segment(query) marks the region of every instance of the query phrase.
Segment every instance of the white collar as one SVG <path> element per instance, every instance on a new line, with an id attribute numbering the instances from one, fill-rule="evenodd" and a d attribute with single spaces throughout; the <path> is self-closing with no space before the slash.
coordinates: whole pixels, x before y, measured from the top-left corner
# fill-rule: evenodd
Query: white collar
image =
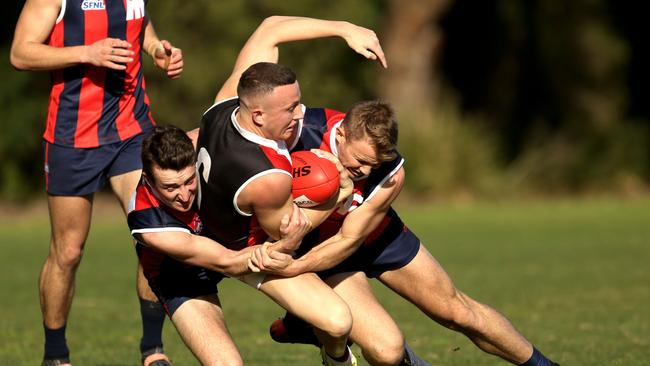
<path id="1" fill-rule="evenodd" d="M 285 155 L 291 162 L 291 159 L 287 147 L 286 143 L 282 141 L 268 139 L 258 135 L 243 128 L 237 121 L 236 114 L 240 107 L 236 107 L 233 111 L 231 115 L 231 121 L 234 127 L 242 137 L 254 143 L 271 148 L 283 155 Z"/>
<path id="2" fill-rule="evenodd" d="M 333 125 L 329 139 L 330 139 L 329 144 L 332 154 L 338 158 L 338 153 L 336 141 L 336 131 L 338 127 L 342 124 L 343 120 L 340 121 Z"/>

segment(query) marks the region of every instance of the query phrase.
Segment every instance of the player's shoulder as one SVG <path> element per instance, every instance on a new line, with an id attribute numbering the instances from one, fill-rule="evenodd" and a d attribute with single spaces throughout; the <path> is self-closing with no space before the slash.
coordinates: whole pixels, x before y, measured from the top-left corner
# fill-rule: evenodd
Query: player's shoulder
<path id="1" fill-rule="evenodd" d="M 25 2 L 29 4 L 27 5 L 36 6 L 42 9 L 43 7 L 47 7 L 49 9 L 62 10 L 65 5 L 66 1 L 67 0 L 29 0 Z"/>
<path id="2" fill-rule="evenodd" d="M 371 172 L 371 176 L 376 179 L 383 180 L 389 179 L 395 175 L 400 171 L 403 171 L 403 166 L 405 162 L 404 158 L 396 152 L 397 155 L 395 159 L 388 161 L 383 162 L 379 167 Z"/>
<path id="3" fill-rule="evenodd" d="M 304 114 L 304 119 L 305 123 L 312 124 L 323 124 L 330 125 L 334 123 L 341 121 L 345 117 L 345 113 L 334 109 L 329 108 L 317 107 L 305 107 Z"/>
<path id="4" fill-rule="evenodd" d="M 233 113 L 239 105 L 239 99 L 235 97 L 217 102 L 205 111 L 202 116 L 198 131 L 197 140 L 197 148 L 200 149 L 203 147 L 210 149 L 219 149 L 223 147 L 218 145 L 217 146 L 218 136 L 227 133 L 229 123 L 232 117 Z"/>
<path id="5" fill-rule="evenodd" d="M 149 187 L 144 181 L 144 179 L 141 179 L 133 194 L 130 205 L 129 209 L 129 213 L 134 212 L 140 211 L 153 208 L 157 208 L 161 205 L 155 196 L 154 196 Z"/>
<path id="6" fill-rule="evenodd" d="M 220 100 L 218 100 L 203 113 L 203 116 L 220 111 L 222 110 L 231 108 L 239 105 L 239 98 L 236 96 L 228 98 L 227 98 Z"/>

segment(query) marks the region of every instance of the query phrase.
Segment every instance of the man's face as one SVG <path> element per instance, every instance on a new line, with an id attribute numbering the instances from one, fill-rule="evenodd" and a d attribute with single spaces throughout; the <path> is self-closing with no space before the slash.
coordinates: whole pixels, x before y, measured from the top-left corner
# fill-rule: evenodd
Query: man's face
<path id="1" fill-rule="evenodd" d="M 378 158 L 375 150 L 370 142 L 367 138 L 352 140 L 347 139 L 343 127 L 338 127 L 336 138 L 337 143 L 338 157 L 341 163 L 348 171 L 352 180 L 357 180 L 366 177 L 372 169 L 378 168 L 381 163 Z"/>
<path id="2" fill-rule="evenodd" d="M 297 81 L 292 84 L 275 87 L 272 93 L 261 98 L 260 102 L 261 110 L 261 117 L 263 122 L 262 129 L 265 138 L 276 140 L 286 140 L 290 138 L 297 125 L 298 121 L 304 116 L 300 103 L 301 92 Z"/>
<path id="3" fill-rule="evenodd" d="M 153 189 L 156 196 L 163 204 L 175 210 L 182 212 L 186 212 L 191 209 L 196 195 L 197 187 L 196 170 L 194 164 L 178 171 L 171 169 L 163 169 L 155 165 L 152 170 L 153 177 L 147 177 L 147 180 Z"/>

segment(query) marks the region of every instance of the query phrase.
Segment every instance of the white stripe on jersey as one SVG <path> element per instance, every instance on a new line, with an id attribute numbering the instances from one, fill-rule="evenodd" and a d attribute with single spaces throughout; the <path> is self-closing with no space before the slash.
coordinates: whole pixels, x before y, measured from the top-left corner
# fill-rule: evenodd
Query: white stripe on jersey
<path id="1" fill-rule="evenodd" d="M 184 232 L 189 234 L 193 234 L 190 231 L 184 228 L 176 227 L 165 227 L 163 228 L 153 228 L 139 229 L 135 229 L 131 231 L 131 235 L 138 234 L 146 233 L 167 232 Z"/>
<path id="2" fill-rule="evenodd" d="M 300 140 L 304 123 L 304 117 L 298 121 L 297 128 L 297 132 L 295 135 L 294 139 L 289 145 L 289 151 L 292 151 Z M 303 117 L 305 113 L 307 108 L 304 104 L 300 104 L 303 115 Z"/>
<path id="3" fill-rule="evenodd" d="M 403 166 L 405 160 L 402 158 L 398 165 L 388 174 L 384 177 L 378 185 L 370 192 L 365 200 L 366 201 L 370 200 L 379 190 L 384 184 L 389 179 L 396 174 L 399 169 Z"/>
<path id="4" fill-rule="evenodd" d="M 252 216 L 252 213 L 247 213 L 243 211 L 238 207 L 237 202 L 238 197 L 241 192 L 246 186 L 254 180 L 260 177 L 273 173 L 281 173 L 286 174 L 292 177 L 292 174 L 284 170 L 280 169 L 268 169 L 270 170 L 263 171 L 253 176 L 247 180 L 238 188 L 233 197 L 233 207 L 240 215 L 245 216 Z"/>
<path id="5" fill-rule="evenodd" d="M 238 97 L 236 96 L 234 97 L 233 97 L 222 100 L 216 102 L 206 110 L 203 114 L 204 115 L 206 114 L 212 109 L 216 106 L 224 102 L 229 101 L 233 99 L 237 99 Z"/>

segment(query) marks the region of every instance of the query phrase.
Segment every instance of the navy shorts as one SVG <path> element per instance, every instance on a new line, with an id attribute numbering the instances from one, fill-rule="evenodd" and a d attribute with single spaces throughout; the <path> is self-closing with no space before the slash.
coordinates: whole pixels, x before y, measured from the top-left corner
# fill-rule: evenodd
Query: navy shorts
<path id="1" fill-rule="evenodd" d="M 368 278 L 375 278 L 387 271 L 398 269 L 410 263 L 417 254 L 420 246 L 420 241 L 412 231 L 402 224 L 401 229 L 397 232 L 393 233 L 387 232 L 383 234 L 378 238 L 368 243 L 364 243 L 357 251 L 333 268 L 318 273 L 319 276 L 324 279 L 339 273 L 350 272 L 364 272 Z"/>
<path id="2" fill-rule="evenodd" d="M 223 274 L 195 266 L 185 264 L 155 250 L 138 243 L 136 249 L 145 277 L 148 281 L 150 287 L 161 303 L 170 318 L 183 303 L 191 299 L 207 295 L 217 294 L 217 284 L 224 278 Z"/>
<path id="3" fill-rule="evenodd" d="M 45 164 L 44 165 L 46 188 L 47 193 L 51 195 L 72 196 L 84 196 L 95 192 L 102 188 L 108 178 L 141 169 L 141 145 L 146 133 L 141 133 L 124 141 L 105 145 L 95 148 L 77 148 L 52 144 L 44 141 Z"/>

